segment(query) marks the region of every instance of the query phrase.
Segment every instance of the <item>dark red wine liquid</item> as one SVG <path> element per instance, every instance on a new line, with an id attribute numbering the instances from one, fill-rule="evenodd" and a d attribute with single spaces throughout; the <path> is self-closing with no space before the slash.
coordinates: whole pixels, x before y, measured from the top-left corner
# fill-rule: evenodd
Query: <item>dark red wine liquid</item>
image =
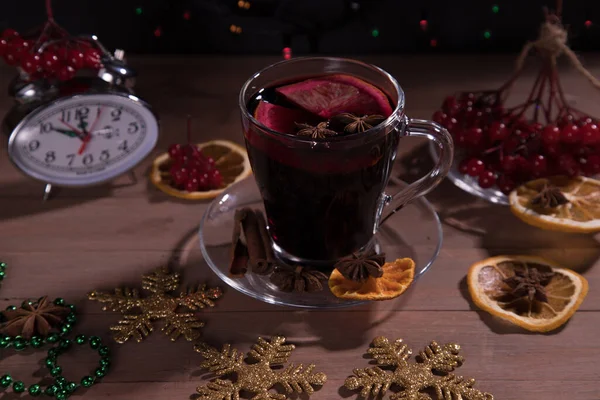
<path id="1" fill-rule="evenodd" d="M 263 133 L 257 127 L 249 126 L 245 132 L 246 144 L 255 177 L 264 201 L 270 234 L 276 244 L 286 252 L 298 258 L 323 261 L 330 261 L 350 254 L 367 245 L 371 238 L 376 224 L 376 213 L 396 155 L 398 136 L 394 131 L 374 141 L 345 150 L 334 151 L 323 151 L 307 148 L 290 148 L 277 139 Z M 260 94 L 260 100 L 291 108 L 295 107 L 277 95 L 274 88 L 265 88 Z M 256 109 L 259 100 L 255 97 L 247 105 L 251 114 Z M 286 140 L 295 140 L 292 135 Z M 355 138 L 359 133 L 350 136 Z"/>

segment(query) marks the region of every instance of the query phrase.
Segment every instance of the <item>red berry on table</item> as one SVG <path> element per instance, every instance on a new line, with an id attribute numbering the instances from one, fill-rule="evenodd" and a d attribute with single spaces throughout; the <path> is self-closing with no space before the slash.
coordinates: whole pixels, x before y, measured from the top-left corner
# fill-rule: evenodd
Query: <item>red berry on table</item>
<path id="1" fill-rule="evenodd" d="M 0 41 L 0 56 L 4 56 L 6 53 L 9 47 L 8 42 L 5 38 L 1 38 Z"/>
<path id="2" fill-rule="evenodd" d="M 519 156 L 507 155 L 502 159 L 501 164 L 502 169 L 505 173 L 510 174 L 516 172 L 519 166 L 519 163 L 517 157 Z"/>
<path id="3" fill-rule="evenodd" d="M 582 134 L 582 140 L 581 140 L 584 145 L 592 145 L 600 143 L 600 128 L 594 123 L 588 123 L 581 128 Z"/>
<path id="4" fill-rule="evenodd" d="M 89 68 L 98 69 L 101 65 L 101 61 L 100 63 L 101 57 L 100 53 L 97 49 L 89 48 L 85 50 L 84 55 L 85 61 L 85 65 Z"/>
<path id="5" fill-rule="evenodd" d="M 185 186 L 185 190 L 189 192 L 191 192 L 198 191 L 199 187 L 199 183 L 197 179 L 198 178 L 192 177 L 186 182 Z"/>
<path id="6" fill-rule="evenodd" d="M 66 58 L 67 60 L 68 65 L 69 65 L 75 69 L 80 69 L 84 67 L 85 66 L 85 62 L 84 53 L 80 51 L 75 49 L 70 49 L 72 50 L 69 50 Z"/>
<path id="7" fill-rule="evenodd" d="M 21 59 L 21 68 L 28 74 L 32 74 L 36 72 L 40 68 L 41 64 L 41 58 L 36 54 L 26 53 Z"/>
<path id="8" fill-rule="evenodd" d="M 493 172 L 488 170 L 485 170 L 479 174 L 478 183 L 480 187 L 485 189 L 490 188 L 495 185 L 496 181 L 496 177 L 494 173 Z"/>
<path id="9" fill-rule="evenodd" d="M 596 154 L 592 154 L 594 155 L 589 155 L 585 160 L 583 167 L 584 172 L 588 175 L 592 175 L 599 174 L 600 172 L 600 155 Z"/>
<path id="10" fill-rule="evenodd" d="M 475 158 L 473 158 L 468 161 L 467 168 L 467 174 L 473 177 L 479 176 L 484 170 L 485 166 L 482 160 Z"/>
<path id="11" fill-rule="evenodd" d="M 2 38 L 7 39 L 11 39 L 19 36 L 19 33 L 15 30 L 10 28 L 6 28 L 2 33 Z"/>
<path id="12" fill-rule="evenodd" d="M 222 184 L 222 177 L 220 173 L 217 169 L 213 169 L 208 175 L 209 186 L 213 189 L 218 189 Z"/>
<path id="13" fill-rule="evenodd" d="M 199 185 L 199 190 L 208 190 L 210 189 L 209 180 L 209 175 L 206 173 L 202 173 L 198 175 L 197 178 Z"/>
<path id="14" fill-rule="evenodd" d="M 457 119 L 453 117 L 449 117 L 446 121 L 444 126 L 452 135 L 456 134 L 457 128 L 458 130 L 458 123 Z"/>
<path id="15" fill-rule="evenodd" d="M 55 73 L 60 66 L 59 62 L 57 55 L 53 52 L 47 50 L 43 52 L 41 57 L 42 61 L 42 68 L 46 71 L 50 73 Z"/>
<path id="16" fill-rule="evenodd" d="M 580 143 L 583 135 L 581 134 L 583 133 L 577 125 L 573 123 L 569 123 L 562 128 L 561 133 L 561 142 L 572 144 L 576 143 Z"/>
<path id="17" fill-rule="evenodd" d="M 501 175 L 497 180 L 496 184 L 498 188 L 501 192 L 505 194 L 509 194 L 516 186 L 516 183 L 510 177 L 506 175 Z"/>
<path id="18" fill-rule="evenodd" d="M 490 141 L 493 142 L 497 141 L 501 141 L 508 137 L 509 131 L 505 124 L 500 121 L 494 121 L 488 129 L 488 136 Z"/>
<path id="19" fill-rule="evenodd" d="M 180 158 L 182 153 L 180 144 L 173 144 L 169 146 L 168 151 L 169 156 L 173 159 L 177 159 Z"/>
<path id="20" fill-rule="evenodd" d="M 572 155 L 568 154 L 561 154 L 558 158 L 558 163 L 557 165 L 559 173 L 567 175 L 572 177 L 579 175 L 579 166 L 577 162 Z"/>
<path id="21" fill-rule="evenodd" d="M 545 127 L 542 132 L 542 140 L 544 144 L 554 144 L 559 142 L 561 137 L 561 131 L 557 126 L 553 125 L 550 124 Z"/>
<path id="22" fill-rule="evenodd" d="M 442 110 L 449 115 L 454 115 L 458 110 L 460 107 L 457 100 L 454 96 L 449 96 L 445 98 L 445 99 L 442 106 Z"/>
<path id="23" fill-rule="evenodd" d="M 62 81 L 66 81 L 71 79 L 75 76 L 76 72 L 74 68 L 69 65 L 64 65 L 63 63 L 56 71 L 56 75 L 58 79 Z"/>
<path id="24" fill-rule="evenodd" d="M 531 173 L 534 178 L 542 177 L 546 174 L 547 170 L 547 162 L 546 158 L 542 155 L 534 155 L 530 158 L 529 163 L 531 166 Z"/>
<path id="25" fill-rule="evenodd" d="M 463 130 L 462 131 L 456 132 L 454 136 L 454 140 L 455 144 L 459 147 L 464 148 L 468 147 L 467 132 Z"/>
<path id="26" fill-rule="evenodd" d="M 468 174 L 468 165 L 470 161 L 470 159 L 466 158 L 467 159 L 463 159 L 459 164 L 459 166 L 458 168 L 460 173 L 463 174 Z"/>
<path id="27" fill-rule="evenodd" d="M 444 125 L 445 121 L 447 120 L 448 116 L 447 114 L 440 110 L 438 110 L 433 114 L 432 119 L 435 122 L 439 124 Z"/>
<path id="28" fill-rule="evenodd" d="M 475 147 L 479 146 L 481 144 L 483 137 L 483 133 L 482 129 L 477 127 L 474 127 L 467 130 L 466 135 L 467 144 L 470 146 Z"/>

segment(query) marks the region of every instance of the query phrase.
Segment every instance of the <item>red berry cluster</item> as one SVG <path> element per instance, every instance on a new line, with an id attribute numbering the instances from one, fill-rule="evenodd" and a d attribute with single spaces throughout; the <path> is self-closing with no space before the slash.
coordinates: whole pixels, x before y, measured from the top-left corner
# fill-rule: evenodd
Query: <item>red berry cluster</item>
<path id="1" fill-rule="evenodd" d="M 534 121 L 527 121 L 523 115 L 526 108 L 536 102 L 530 101 L 507 111 L 499 100 L 499 91 L 478 92 L 446 97 L 441 109 L 434 113 L 433 120 L 447 128 L 452 135 L 461 156 L 459 171 L 477 179 L 480 187 L 487 188 L 496 187 L 506 194 L 522 183 L 537 178 L 554 175 L 594 175 L 600 173 L 600 125 L 598 121 L 581 112 L 564 107 L 560 110 L 556 119 L 545 124 L 536 122 L 538 114 L 536 110 Z"/>
<path id="2" fill-rule="evenodd" d="M 61 32 L 59 39 L 44 33 L 37 37 L 25 39 L 16 31 L 10 28 L 4 30 L 0 38 L 0 54 L 8 65 L 18 67 L 27 74 L 28 80 L 45 79 L 57 79 L 63 81 L 73 78 L 78 70 L 85 68 L 97 70 L 101 67 L 101 54 L 92 43 L 86 40 L 73 38 Z"/>
<path id="3" fill-rule="evenodd" d="M 169 170 L 172 186 L 178 189 L 190 192 L 211 190 L 220 188 L 223 181 L 219 170 L 215 168 L 215 161 L 210 157 L 206 157 L 196 145 L 189 143 L 185 145 L 174 144 L 169 147 L 168 153 L 172 161 L 172 165 Z"/>

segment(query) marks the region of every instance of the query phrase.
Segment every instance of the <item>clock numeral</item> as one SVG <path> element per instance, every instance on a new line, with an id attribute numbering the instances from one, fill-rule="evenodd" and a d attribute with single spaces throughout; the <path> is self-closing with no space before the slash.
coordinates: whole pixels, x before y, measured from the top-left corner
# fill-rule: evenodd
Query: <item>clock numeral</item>
<path id="1" fill-rule="evenodd" d="M 49 163 L 48 164 L 53 162 L 56 160 L 56 156 L 54 151 L 48 151 L 45 156 L 45 160 L 44 158 L 45 163 Z"/>
<path id="2" fill-rule="evenodd" d="M 110 158 L 110 155 L 108 150 L 103 150 L 101 153 L 99 158 L 100 160 L 105 162 L 106 161 Z"/>
<path id="3" fill-rule="evenodd" d="M 68 166 L 71 166 L 73 163 L 76 156 L 75 154 L 70 154 L 66 155 L 66 158 L 70 160 L 69 161 Z"/>
<path id="4" fill-rule="evenodd" d="M 40 134 L 43 134 L 51 132 L 53 129 L 53 125 L 50 123 L 41 123 L 40 126 Z"/>
<path id="5" fill-rule="evenodd" d="M 128 133 L 133 134 L 138 132 L 139 130 L 139 126 L 137 122 L 130 122 L 128 128 Z"/>
<path id="6" fill-rule="evenodd" d="M 28 147 L 31 152 L 35 151 L 36 150 L 40 147 L 40 142 L 37 140 L 33 140 L 29 143 Z"/>
<path id="7" fill-rule="evenodd" d="M 88 165 L 92 163 L 93 163 L 93 155 L 91 154 L 87 154 L 83 159 L 82 161 L 84 165 Z"/>
<path id="8" fill-rule="evenodd" d="M 124 152 L 128 152 L 128 145 L 127 140 L 124 140 L 120 145 L 119 143 L 118 149 L 124 151 Z"/>
<path id="9" fill-rule="evenodd" d="M 62 110 L 61 113 L 61 120 L 65 122 L 70 122 L 71 118 L 71 111 L 69 110 Z"/>
<path id="10" fill-rule="evenodd" d="M 90 110 L 89 109 L 88 107 L 80 107 L 82 108 L 77 108 L 75 111 L 75 118 L 79 120 L 87 118 Z"/>
<path id="11" fill-rule="evenodd" d="M 113 109 L 111 112 L 112 121 L 115 122 L 115 121 L 119 121 L 121 118 L 122 110 L 120 109 Z"/>

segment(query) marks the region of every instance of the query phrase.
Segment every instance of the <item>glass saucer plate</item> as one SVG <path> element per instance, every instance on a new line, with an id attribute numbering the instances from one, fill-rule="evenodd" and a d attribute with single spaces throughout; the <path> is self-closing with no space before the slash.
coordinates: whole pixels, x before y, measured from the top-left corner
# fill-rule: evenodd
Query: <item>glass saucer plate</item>
<path id="1" fill-rule="evenodd" d="M 250 177 L 232 186 L 212 201 L 202 218 L 199 230 L 200 247 L 206 262 L 218 277 L 231 287 L 249 296 L 267 303 L 303 308 L 316 308 L 320 309 L 348 307 L 366 303 L 362 301 L 352 301 L 336 298 L 328 289 L 327 282 L 323 282 L 323 291 L 314 293 L 289 293 L 281 291 L 271 283 L 268 276 L 255 275 L 249 272 L 242 278 L 233 278 L 229 276 L 229 267 L 234 215 L 236 208 L 249 207 L 264 210 L 259 191 L 254 179 Z M 411 257 L 416 263 L 415 280 L 427 271 L 437 257 L 441 248 L 443 234 L 440 221 L 431 204 L 423 197 L 407 205 L 390 217 L 375 236 L 375 246 L 386 254 L 387 261 L 405 257 Z"/>
<path id="2" fill-rule="evenodd" d="M 453 163 L 447 177 L 455 186 L 468 193 L 476 196 L 495 204 L 505 205 L 509 205 L 508 197 L 498 189 L 494 187 L 486 189 L 481 188 L 478 184 L 477 179 L 467 175 L 461 174 L 458 170 L 458 166 L 462 160 L 462 155 L 460 154 L 460 150 L 456 149 Z M 432 142 L 429 146 L 429 152 L 434 161 L 437 161 L 439 157 L 437 148 Z"/>

